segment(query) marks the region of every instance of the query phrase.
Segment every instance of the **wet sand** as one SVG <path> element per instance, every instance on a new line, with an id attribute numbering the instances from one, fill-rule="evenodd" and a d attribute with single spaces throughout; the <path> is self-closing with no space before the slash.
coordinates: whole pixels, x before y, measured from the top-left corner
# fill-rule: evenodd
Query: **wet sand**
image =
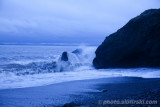
<path id="1" fill-rule="evenodd" d="M 118 104 L 109 104 L 105 101 L 110 101 L 114 100 L 118 101 L 129 100 L 135 100 L 137 101 L 142 100 L 146 101 L 148 100 L 157 101 L 158 104 L 154 104 L 150 105 L 156 107 L 160 106 L 160 79 L 158 78 L 153 78 L 155 79 L 150 78 L 146 79 L 137 77 L 115 77 L 113 78 L 107 78 L 97 79 L 87 80 L 73 81 L 60 83 L 44 86 L 26 88 L 8 89 L 0 90 L 0 107 L 57 107 L 63 106 L 65 107 L 80 106 L 84 107 L 86 106 L 90 107 L 99 106 L 112 106 L 110 107 L 129 106 L 135 107 L 139 106 L 142 107 L 147 105 L 138 104 L 140 105 L 134 104 L 128 104 L 124 105 Z"/>

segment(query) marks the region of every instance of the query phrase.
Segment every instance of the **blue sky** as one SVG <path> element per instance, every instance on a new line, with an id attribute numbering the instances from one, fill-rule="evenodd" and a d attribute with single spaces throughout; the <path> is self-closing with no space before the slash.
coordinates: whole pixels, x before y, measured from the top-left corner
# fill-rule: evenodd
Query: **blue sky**
<path id="1" fill-rule="evenodd" d="M 138 15 L 142 12 L 147 9 L 154 8 L 160 8 L 160 0 L 0 0 L 0 43 L 66 43 L 70 44 L 74 43 L 95 44 L 99 44 L 103 41 L 105 37 L 114 32 L 120 28 L 125 24 L 132 18 Z"/>

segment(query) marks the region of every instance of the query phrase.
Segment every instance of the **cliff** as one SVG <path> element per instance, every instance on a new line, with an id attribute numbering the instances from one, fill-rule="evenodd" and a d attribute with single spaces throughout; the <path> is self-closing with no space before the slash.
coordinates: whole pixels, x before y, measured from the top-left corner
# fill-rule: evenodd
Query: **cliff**
<path id="1" fill-rule="evenodd" d="M 93 64 L 97 69 L 106 68 L 113 68 L 118 67 L 116 68 L 141 67 L 160 67 L 160 9 L 151 9 L 143 12 L 143 13 L 136 17 L 132 19 L 124 26 L 116 32 L 106 37 L 102 44 L 97 48 L 96 52 L 96 56 L 94 60 L 93 59 Z"/>

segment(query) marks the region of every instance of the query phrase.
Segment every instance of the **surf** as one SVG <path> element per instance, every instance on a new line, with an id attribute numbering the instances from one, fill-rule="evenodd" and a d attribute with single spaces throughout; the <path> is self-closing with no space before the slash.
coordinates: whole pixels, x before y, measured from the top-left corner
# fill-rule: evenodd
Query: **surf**
<path id="1" fill-rule="evenodd" d="M 67 46 L 56 47 L 56 46 L 49 47 L 41 46 L 37 47 L 25 46 L 17 46 L 19 47 L 13 46 L 7 46 L 9 47 L 5 47 L 6 50 L 5 51 L 1 53 L 0 58 L 1 63 L 0 66 L 0 89 L 20 88 L 31 87 L 41 86 L 46 85 L 59 83 L 63 82 L 79 80 L 94 79 L 102 78 L 117 77 L 132 77 L 153 78 L 159 78 L 160 76 L 160 70 L 155 68 L 141 68 L 119 69 L 100 69 L 98 70 L 93 67 L 92 62 L 93 58 L 95 57 L 95 53 L 94 53 L 97 47 L 81 46 L 76 47 L 78 46 L 73 47 Z M 17 56 L 17 52 L 19 52 L 19 56 Z M 14 51 L 9 49 L 14 48 Z M 23 48 L 25 50 L 20 50 Z M 4 48 L 2 46 L 0 48 Z M 29 54 L 25 53 L 28 52 Z"/>

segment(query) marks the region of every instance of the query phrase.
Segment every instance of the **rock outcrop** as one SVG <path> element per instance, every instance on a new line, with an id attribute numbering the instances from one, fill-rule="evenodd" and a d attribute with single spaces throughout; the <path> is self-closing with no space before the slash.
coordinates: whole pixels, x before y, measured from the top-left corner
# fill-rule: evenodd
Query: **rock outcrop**
<path id="1" fill-rule="evenodd" d="M 61 57 L 61 61 L 68 61 L 68 53 L 67 52 L 63 52 Z"/>
<path id="2" fill-rule="evenodd" d="M 77 49 L 73 51 L 71 52 L 78 55 L 82 54 L 82 49 Z"/>
<path id="3" fill-rule="evenodd" d="M 102 68 L 106 68 L 125 67 L 123 68 L 130 67 L 160 67 L 160 9 L 151 9 L 143 12 L 143 13 L 136 17 L 132 19 L 124 26 L 116 32 L 107 37 L 106 38 L 102 44 L 97 48 L 96 52 L 96 56 L 94 60 L 93 59 L 93 64 L 96 68 L 100 69 Z"/>

